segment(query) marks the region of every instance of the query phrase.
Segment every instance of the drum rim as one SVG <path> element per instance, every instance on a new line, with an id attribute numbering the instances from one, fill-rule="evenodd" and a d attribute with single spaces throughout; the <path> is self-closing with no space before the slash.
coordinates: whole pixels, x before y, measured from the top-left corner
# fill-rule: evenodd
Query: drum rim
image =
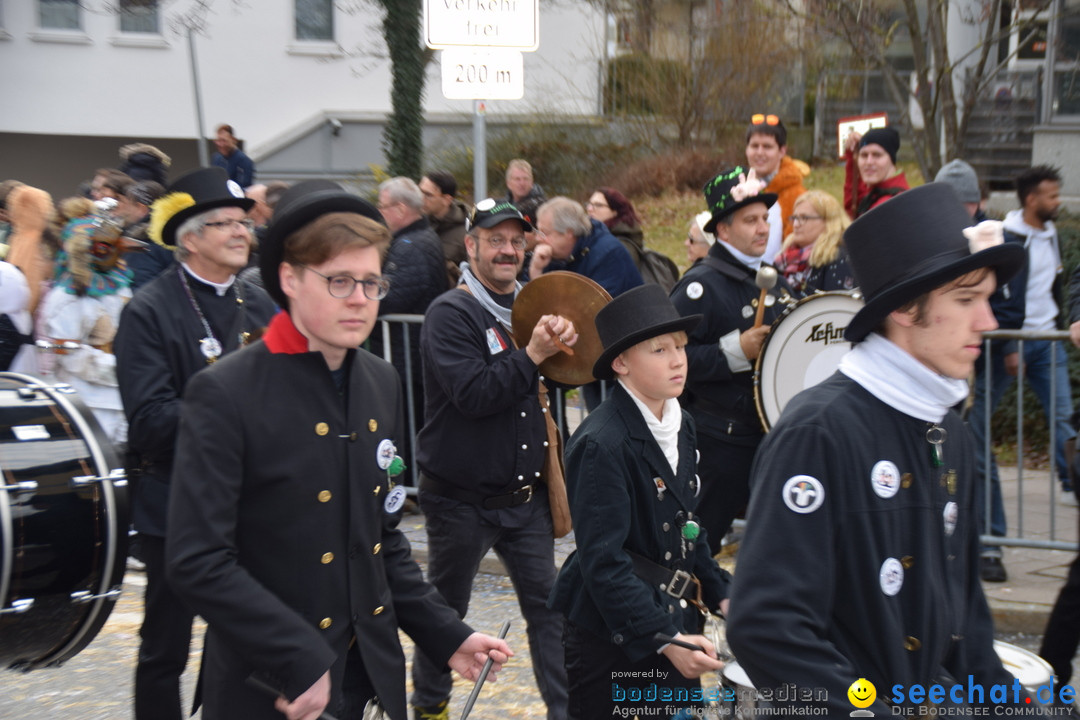
<path id="1" fill-rule="evenodd" d="M 119 558 L 120 550 L 126 547 L 126 534 L 121 526 L 120 509 L 121 502 L 114 484 L 122 480 L 126 485 L 126 476 L 112 474 L 111 468 L 119 465 L 115 452 L 97 421 L 76 393 L 71 395 L 58 389 L 71 387 L 63 383 L 49 384 L 36 377 L 22 373 L 0 372 L 0 378 L 12 379 L 24 382 L 26 386 L 42 393 L 59 407 L 79 431 L 88 449 L 98 477 L 107 478 L 100 483 L 102 500 L 104 504 L 105 540 L 102 552 L 103 561 L 95 598 L 83 615 L 75 631 L 56 649 L 39 658 L 27 661 L 24 667 L 29 670 L 60 664 L 73 657 L 92 641 L 109 616 L 116 600 L 105 595 L 115 586 L 121 585 L 126 558 Z M 9 547 L 13 548 L 13 535 Z"/>
<path id="2" fill-rule="evenodd" d="M 762 375 L 762 363 L 775 329 L 787 318 L 803 305 L 816 300 L 827 298 L 844 297 L 864 303 L 862 295 L 855 291 L 832 290 L 834 291 L 820 291 L 802 298 L 787 307 L 777 318 L 773 323 L 770 331 L 766 336 L 754 364 L 753 387 L 754 402 L 757 413 L 765 432 L 769 432 L 774 424 L 769 419 L 764 406 L 761 381 Z"/>

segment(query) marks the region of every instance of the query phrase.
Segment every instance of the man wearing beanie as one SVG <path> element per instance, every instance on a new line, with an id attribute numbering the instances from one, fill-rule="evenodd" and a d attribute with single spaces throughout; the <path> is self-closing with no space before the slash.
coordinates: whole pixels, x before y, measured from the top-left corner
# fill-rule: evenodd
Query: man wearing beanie
<path id="1" fill-rule="evenodd" d="M 870 129 L 864 136 L 852 131 L 848 138 L 845 155 L 846 169 L 844 191 L 844 206 L 851 218 L 855 219 L 899 193 L 909 188 L 905 175 L 896 167 L 897 155 L 900 145 L 900 135 L 892 126 Z"/>
<path id="2" fill-rule="evenodd" d="M 819 708 L 830 717 L 909 715 L 929 696 L 939 714 L 966 714 L 967 706 L 1001 704 L 1024 707 L 1032 701 L 1014 683 L 993 649 L 993 624 L 979 579 L 973 439 L 953 407 L 967 396 L 967 379 L 980 353 L 982 333 L 997 327 L 989 302 L 992 292 L 1018 272 L 1025 258 L 1022 246 L 1002 242 L 1001 232 L 976 233 L 951 186 L 932 183 L 907 192 L 862 216 L 844 234 L 851 267 L 867 302 L 843 331 L 845 339 L 857 343 L 832 377 L 794 397 L 759 448 L 753 469 L 751 502 L 732 597 L 726 637 L 757 690 L 794 686 L 790 703 Z M 862 695 L 853 687 L 857 680 L 877 689 Z M 994 685 L 1009 688 L 1006 699 L 993 694 Z"/>
<path id="3" fill-rule="evenodd" d="M 934 182 L 943 182 L 951 185 L 975 224 L 987 219 L 985 214 L 980 207 L 982 196 L 977 175 L 972 166 L 961 159 L 954 159 L 943 166 L 934 178 Z"/>

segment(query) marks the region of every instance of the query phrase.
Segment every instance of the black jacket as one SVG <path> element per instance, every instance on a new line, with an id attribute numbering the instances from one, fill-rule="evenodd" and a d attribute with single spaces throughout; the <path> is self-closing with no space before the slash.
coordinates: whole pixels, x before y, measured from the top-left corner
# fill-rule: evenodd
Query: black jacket
<path id="1" fill-rule="evenodd" d="M 204 718 L 280 719 L 271 699 L 243 684 L 253 671 L 292 700 L 328 670 L 331 674 L 331 714 L 341 694 L 348 648 L 354 641 L 374 690 L 391 719 L 405 720 L 405 661 L 397 632 L 400 626 L 436 662 L 445 662 L 471 632 L 426 581 L 411 556 L 407 539 L 395 528 L 401 515 L 385 504 L 392 485 L 380 462 L 390 444 L 399 444 L 404 431 L 401 386 L 392 367 L 364 351 L 351 351 L 344 362 L 349 371 L 343 399 L 321 353 L 276 348 L 267 345 L 288 315 L 277 317 L 265 340 L 219 361 L 193 378 L 183 404 L 166 552 L 172 587 L 209 624 L 203 668 Z"/>
<path id="2" fill-rule="evenodd" d="M 763 430 L 755 405 L 753 391 L 753 370 L 733 373 L 719 344 L 722 337 L 734 330 L 744 331 L 752 327 L 760 291 L 755 284 L 755 272 L 736 260 L 718 241 L 702 261 L 692 266 L 672 290 L 671 299 L 681 315 L 703 314 L 704 318 L 689 335 L 687 348 L 688 368 L 686 390 L 680 399 L 694 416 L 699 430 L 704 435 L 723 438 L 737 444 L 751 445 L 758 441 Z M 777 300 L 764 311 L 764 324 L 772 324 L 786 307 L 778 298 L 792 298 L 787 282 L 781 276 L 770 294 Z"/>
<path id="3" fill-rule="evenodd" d="M 180 405 L 189 378 L 209 365 L 198 344 L 206 333 L 178 277 L 179 264 L 174 264 L 135 294 L 123 311 L 114 341 L 119 389 L 128 423 L 129 470 L 133 470 L 135 493 L 133 505 L 134 528 L 139 532 L 164 538 L 170 478 L 179 423 Z M 246 332 L 257 338 L 276 310 L 274 303 L 263 290 L 247 284 L 242 286 L 243 303 L 239 310 L 234 288 L 224 296 L 218 296 L 213 288 L 187 275 L 191 290 L 216 337 L 220 340 L 226 354 L 239 347 L 239 333 Z"/>
<path id="4" fill-rule="evenodd" d="M 697 504 L 693 486 L 696 468 L 696 437 L 692 418 L 683 410 L 677 475 L 672 469 L 629 393 L 617 382 L 607 400 L 587 416 L 566 447 L 566 474 L 577 549 L 562 566 L 548 605 L 564 614 L 569 622 L 620 647 L 631 661 L 643 660 L 661 646 L 652 638 L 658 632 L 670 635 L 700 632 L 702 618 L 696 607 L 680 608 L 676 599 L 635 574 L 629 550 L 669 569 L 691 572 L 702 582 L 704 603 L 714 612 L 728 593 L 729 575 L 711 558 L 704 529 L 684 559 L 679 516 L 690 518 Z M 662 479 L 664 492 L 658 491 L 657 480 Z"/>

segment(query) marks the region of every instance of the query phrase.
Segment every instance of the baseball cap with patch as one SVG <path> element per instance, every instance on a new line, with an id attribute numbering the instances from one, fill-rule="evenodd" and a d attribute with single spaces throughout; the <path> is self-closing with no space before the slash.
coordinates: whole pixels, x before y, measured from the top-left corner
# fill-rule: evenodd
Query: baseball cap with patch
<path id="1" fill-rule="evenodd" d="M 511 203 L 507 201 L 498 201 L 492 198 L 487 198 L 477 203 L 471 211 L 466 223 L 466 230 L 476 227 L 490 229 L 507 220 L 518 220 L 525 232 L 531 232 L 533 228 L 532 224 L 522 216 L 521 212 Z"/>

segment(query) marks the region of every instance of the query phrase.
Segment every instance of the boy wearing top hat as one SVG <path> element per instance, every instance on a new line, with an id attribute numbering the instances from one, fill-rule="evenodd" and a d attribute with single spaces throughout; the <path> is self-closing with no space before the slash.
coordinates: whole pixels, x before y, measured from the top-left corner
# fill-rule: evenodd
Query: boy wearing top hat
<path id="1" fill-rule="evenodd" d="M 627 708 L 658 707 L 645 713 L 675 712 L 694 703 L 677 700 L 679 691 L 700 691 L 700 674 L 722 668 L 711 642 L 700 634 L 704 613 L 726 611 L 728 576 L 712 559 L 696 510 L 698 489 L 694 422 L 675 399 L 682 393 L 687 374 L 686 333 L 701 321 L 701 315 L 680 317 L 661 287 L 651 283 L 620 294 L 598 313 L 595 322 L 604 350 L 592 370 L 597 379 L 617 380 L 609 397 L 582 422 L 565 449 L 568 489 L 577 547 L 560 571 L 549 604 L 568 618 L 564 640 L 569 691 L 569 717 L 579 720 L 609 717 Z M 666 642 L 658 634 L 700 646 L 701 651 Z"/>
<path id="2" fill-rule="evenodd" d="M 198 373 L 185 393 L 171 499 L 166 553 L 172 586 L 209 625 L 202 667 L 203 719 L 223 718 L 313 720 L 324 710 L 340 718 L 358 718 L 373 697 L 392 720 L 406 720 L 405 663 L 397 631 L 402 628 L 430 657 L 475 680 L 489 655 L 499 666 L 511 652 L 505 642 L 472 632 L 421 575 L 403 535 L 396 528 L 406 492 L 397 482 L 404 468 L 395 448 L 403 433 L 401 387 L 392 365 L 359 348 L 376 323 L 378 303 L 388 289 L 380 267 L 391 237 L 373 206 L 329 181 L 313 179 L 290 188 L 280 199 L 260 254 L 261 273 L 268 293 L 282 306 L 260 341 Z M 249 677 L 261 682 L 268 693 L 250 686 Z"/>
<path id="3" fill-rule="evenodd" d="M 853 223 L 844 236 L 852 268 L 867 302 L 846 328 L 845 338 L 857 344 L 830 379 L 795 396 L 759 449 L 752 475 L 752 495 L 733 593 L 727 639 L 758 690 L 795 684 L 799 693 L 828 694 L 821 704 L 831 718 L 852 712 L 847 689 L 862 678 L 877 688 L 876 702 L 855 706 L 882 717 L 905 705 L 911 713 L 925 698 L 914 686 L 943 685 L 946 696 L 931 701 L 944 706 L 991 704 L 992 685 L 1008 686 L 1008 702 L 1014 702 L 1013 680 L 994 653 L 992 622 L 978 577 L 979 544 L 974 501 L 974 441 L 953 407 L 968 395 L 966 380 L 982 348 L 981 334 L 997 327 L 988 301 L 997 286 L 1008 281 L 1024 261 L 1022 248 L 1002 243 L 1000 224 L 988 234 L 969 229 L 970 218 L 950 186 L 935 182 L 901 194 Z"/>

